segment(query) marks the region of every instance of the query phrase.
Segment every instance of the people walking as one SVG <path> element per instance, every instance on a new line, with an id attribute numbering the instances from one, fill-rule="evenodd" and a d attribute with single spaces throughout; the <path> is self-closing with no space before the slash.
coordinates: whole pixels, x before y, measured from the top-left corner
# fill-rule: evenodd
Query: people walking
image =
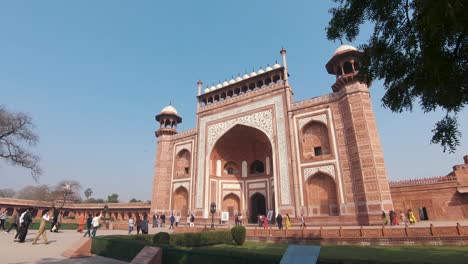
<path id="1" fill-rule="evenodd" d="M 193 212 L 190 217 L 190 227 L 194 227 L 195 225 L 195 218 L 193 214 Z"/>
<path id="2" fill-rule="evenodd" d="M 285 223 L 286 230 L 290 228 L 291 226 L 290 218 L 288 214 L 286 214 L 286 218 Z"/>
<path id="3" fill-rule="evenodd" d="M 174 215 L 172 214 L 169 220 L 170 220 L 170 225 L 169 229 L 174 229 L 174 225 L 175 219 Z"/>
<path id="4" fill-rule="evenodd" d="M 263 220 L 263 228 L 266 229 L 268 228 L 268 221 L 267 217 L 264 217 Z"/>
<path id="5" fill-rule="evenodd" d="M 128 234 L 130 235 L 132 233 L 134 226 L 134 222 L 133 218 L 130 217 L 129 219 L 128 226 L 128 230 L 129 230 Z"/>
<path id="6" fill-rule="evenodd" d="M 408 217 L 410 224 L 414 224 L 416 223 L 416 219 L 412 210 L 413 209 L 408 209 Z"/>
<path id="7" fill-rule="evenodd" d="M 241 227 L 243 223 L 243 216 L 240 212 L 238 215 L 238 222 L 240 223 L 238 223 Z"/>
<path id="8" fill-rule="evenodd" d="M 148 230 L 149 222 L 147 219 L 147 216 L 145 215 L 142 221 L 141 228 L 142 234 L 148 234 Z"/>
<path id="9" fill-rule="evenodd" d="M 93 218 L 92 214 L 88 214 L 88 219 L 87 217 L 86 224 L 87 230 L 83 237 L 86 237 L 88 235 L 90 237 L 91 237 L 92 223 Z"/>
<path id="10" fill-rule="evenodd" d="M 78 227 L 77 232 L 81 233 L 83 231 L 85 222 L 85 215 L 84 213 L 80 215 L 79 218 L 79 223 Z"/>
<path id="11" fill-rule="evenodd" d="M 404 212 L 400 211 L 400 217 L 401 223 L 405 224 L 405 225 L 409 224 L 408 222 L 408 218 L 406 216 Z"/>
<path id="12" fill-rule="evenodd" d="M 45 210 L 44 212 L 43 210 L 40 226 L 37 233 L 35 238 L 32 243 L 34 245 L 38 244 L 37 243 L 37 241 L 41 235 L 43 236 L 44 244 L 49 244 L 49 243 L 47 239 L 46 225 L 50 220 L 49 213 L 48 215 L 49 210 Z"/>
<path id="13" fill-rule="evenodd" d="M 277 223 L 279 231 L 280 230 L 284 229 L 283 228 L 283 222 L 282 224 L 283 218 L 282 216 L 279 212 L 276 218 Z"/>
<path id="14" fill-rule="evenodd" d="M 7 210 L 5 210 L 1 213 L 0 214 L 0 229 L 3 229 L 4 233 L 5 231 L 5 223 L 8 216 L 8 214 Z"/>
<path id="15" fill-rule="evenodd" d="M 152 227 L 154 228 L 158 226 L 157 224 L 157 220 L 158 216 L 155 214 L 153 214 L 153 226 Z"/>
<path id="16" fill-rule="evenodd" d="M 96 213 L 94 218 L 92 220 L 92 228 L 93 228 L 92 232 L 92 236 L 95 237 L 96 235 L 97 230 L 100 224 L 100 220 L 102 216 L 102 214 L 100 213 Z"/>
<path id="17" fill-rule="evenodd" d="M 175 225 L 177 228 L 180 221 L 180 215 L 179 215 L 175 217 Z"/>
<path id="18" fill-rule="evenodd" d="M 29 227 L 32 221 L 32 214 L 33 208 L 29 208 L 21 215 L 20 220 L 20 225 L 21 225 L 19 237 L 19 243 L 24 243 L 28 232 Z"/>
<path id="19" fill-rule="evenodd" d="M 383 225 L 387 225 L 388 223 L 388 221 L 385 211 L 382 211 L 382 216 L 381 216 L 383 224 Z"/>
<path id="20" fill-rule="evenodd" d="M 191 227 L 191 217 L 189 214 L 187 217 L 187 226 L 190 227 Z"/>
<path id="21" fill-rule="evenodd" d="M 301 214 L 301 228 L 305 228 L 306 226 L 305 220 L 303 214 Z"/>
<path id="22" fill-rule="evenodd" d="M 142 220 L 140 216 L 137 216 L 136 218 L 137 234 L 137 235 L 140 234 L 142 222 Z"/>
<path id="23" fill-rule="evenodd" d="M 50 231 L 51 232 L 56 232 L 57 228 L 58 221 L 58 217 L 60 212 L 58 208 L 57 209 L 54 203 L 52 207 L 52 212 L 51 216 L 53 217 L 51 226 Z"/>
<path id="24" fill-rule="evenodd" d="M 16 232 L 16 236 L 18 235 L 19 229 L 19 219 L 18 212 L 16 211 L 14 211 L 12 216 L 11 223 L 9 229 L 5 232 L 9 233 L 11 230 L 11 229 L 15 228 Z"/>

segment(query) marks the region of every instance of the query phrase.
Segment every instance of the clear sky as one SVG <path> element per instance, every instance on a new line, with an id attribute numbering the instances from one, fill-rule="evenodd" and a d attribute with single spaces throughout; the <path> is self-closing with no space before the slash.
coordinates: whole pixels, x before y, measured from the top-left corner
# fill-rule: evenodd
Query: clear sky
<path id="1" fill-rule="evenodd" d="M 94 190 L 93 198 L 105 198 L 113 192 L 118 193 L 122 201 L 127 201 L 133 197 L 143 200 L 151 199 L 156 140 L 154 132 L 158 127 L 153 117 L 171 101 L 184 119 L 178 131 L 188 130 L 195 126 L 196 95 L 198 79 L 209 85 L 244 72 L 281 61 L 279 51 L 283 45 L 286 49 L 291 83 L 296 101 L 329 93 L 335 77 L 327 74 L 324 66 L 339 44 L 326 40 L 325 28 L 330 18 L 328 10 L 333 4 L 328 1 L 218 1 L 4 1 L 0 7 L 0 102 L 10 110 L 29 113 L 33 117 L 41 142 L 34 150 L 43 158 L 41 164 L 44 170 L 39 183 L 52 184 L 65 179 L 73 179 Z M 384 152 L 388 175 L 392 179 L 445 175 L 450 172 L 453 165 L 462 163 L 462 156 L 468 154 L 468 111 L 464 110 L 459 116 L 463 137 L 458 151 L 454 154 L 443 153 L 440 146 L 430 144 L 431 130 L 435 122 L 443 116 L 442 111 L 423 115 L 420 110 L 412 113 L 395 114 L 381 107 L 380 99 L 385 91 L 381 82 L 375 82 L 371 90 L 373 104 Z M 13 167 L 0 161 L 1 188 L 20 188 L 34 183 L 27 170 Z M 369 28 L 362 35 L 353 45 L 357 45 L 368 39 Z"/>

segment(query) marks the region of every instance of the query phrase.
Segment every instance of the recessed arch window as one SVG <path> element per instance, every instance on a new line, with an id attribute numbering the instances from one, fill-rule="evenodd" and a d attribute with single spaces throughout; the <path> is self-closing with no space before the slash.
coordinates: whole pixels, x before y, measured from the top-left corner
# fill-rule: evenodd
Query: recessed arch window
<path id="1" fill-rule="evenodd" d="M 255 160 L 251 165 L 250 170 L 251 174 L 256 174 L 263 173 L 265 172 L 265 168 L 264 164 L 260 161 L 259 160 Z"/>

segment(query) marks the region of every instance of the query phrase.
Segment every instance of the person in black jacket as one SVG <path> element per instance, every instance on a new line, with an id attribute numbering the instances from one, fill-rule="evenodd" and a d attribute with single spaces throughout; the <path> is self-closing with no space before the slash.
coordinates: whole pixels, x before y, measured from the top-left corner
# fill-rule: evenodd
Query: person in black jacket
<path id="1" fill-rule="evenodd" d="M 90 238 L 91 237 L 92 223 L 93 218 L 92 214 L 89 214 L 87 220 L 86 224 L 87 226 L 87 230 L 83 237 L 86 237 L 87 234 Z"/>
<path id="2" fill-rule="evenodd" d="M 33 208 L 28 208 L 24 213 L 20 219 L 21 228 L 21 232 L 19 236 L 19 243 L 24 243 L 25 241 L 26 236 L 28 232 L 29 227 L 32 221 L 32 214 Z"/>
<path id="3" fill-rule="evenodd" d="M 276 218 L 276 222 L 277 220 L 278 227 L 280 230 L 284 228 L 283 227 L 282 221 L 283 219 L 281 214 L 278 214 Z"/>

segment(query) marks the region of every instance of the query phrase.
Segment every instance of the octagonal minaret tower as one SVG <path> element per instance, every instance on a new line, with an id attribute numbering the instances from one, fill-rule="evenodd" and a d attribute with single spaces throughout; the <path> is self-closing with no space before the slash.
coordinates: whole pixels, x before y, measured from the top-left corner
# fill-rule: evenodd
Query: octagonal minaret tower
<path id="1" fill-rule="evenodd" d="M 177 133 L 177 124 L 181 123 L 182 119 L 178 114 L 177 110 L 170 104 L 170 105 L 166 107 L 161 111 L 159 115 L 156 116 L 156 121 L 160 122 L 160 127 L 156 132 L 156 137 L 158 137 L 162 135 L 173 135 Z"/>

